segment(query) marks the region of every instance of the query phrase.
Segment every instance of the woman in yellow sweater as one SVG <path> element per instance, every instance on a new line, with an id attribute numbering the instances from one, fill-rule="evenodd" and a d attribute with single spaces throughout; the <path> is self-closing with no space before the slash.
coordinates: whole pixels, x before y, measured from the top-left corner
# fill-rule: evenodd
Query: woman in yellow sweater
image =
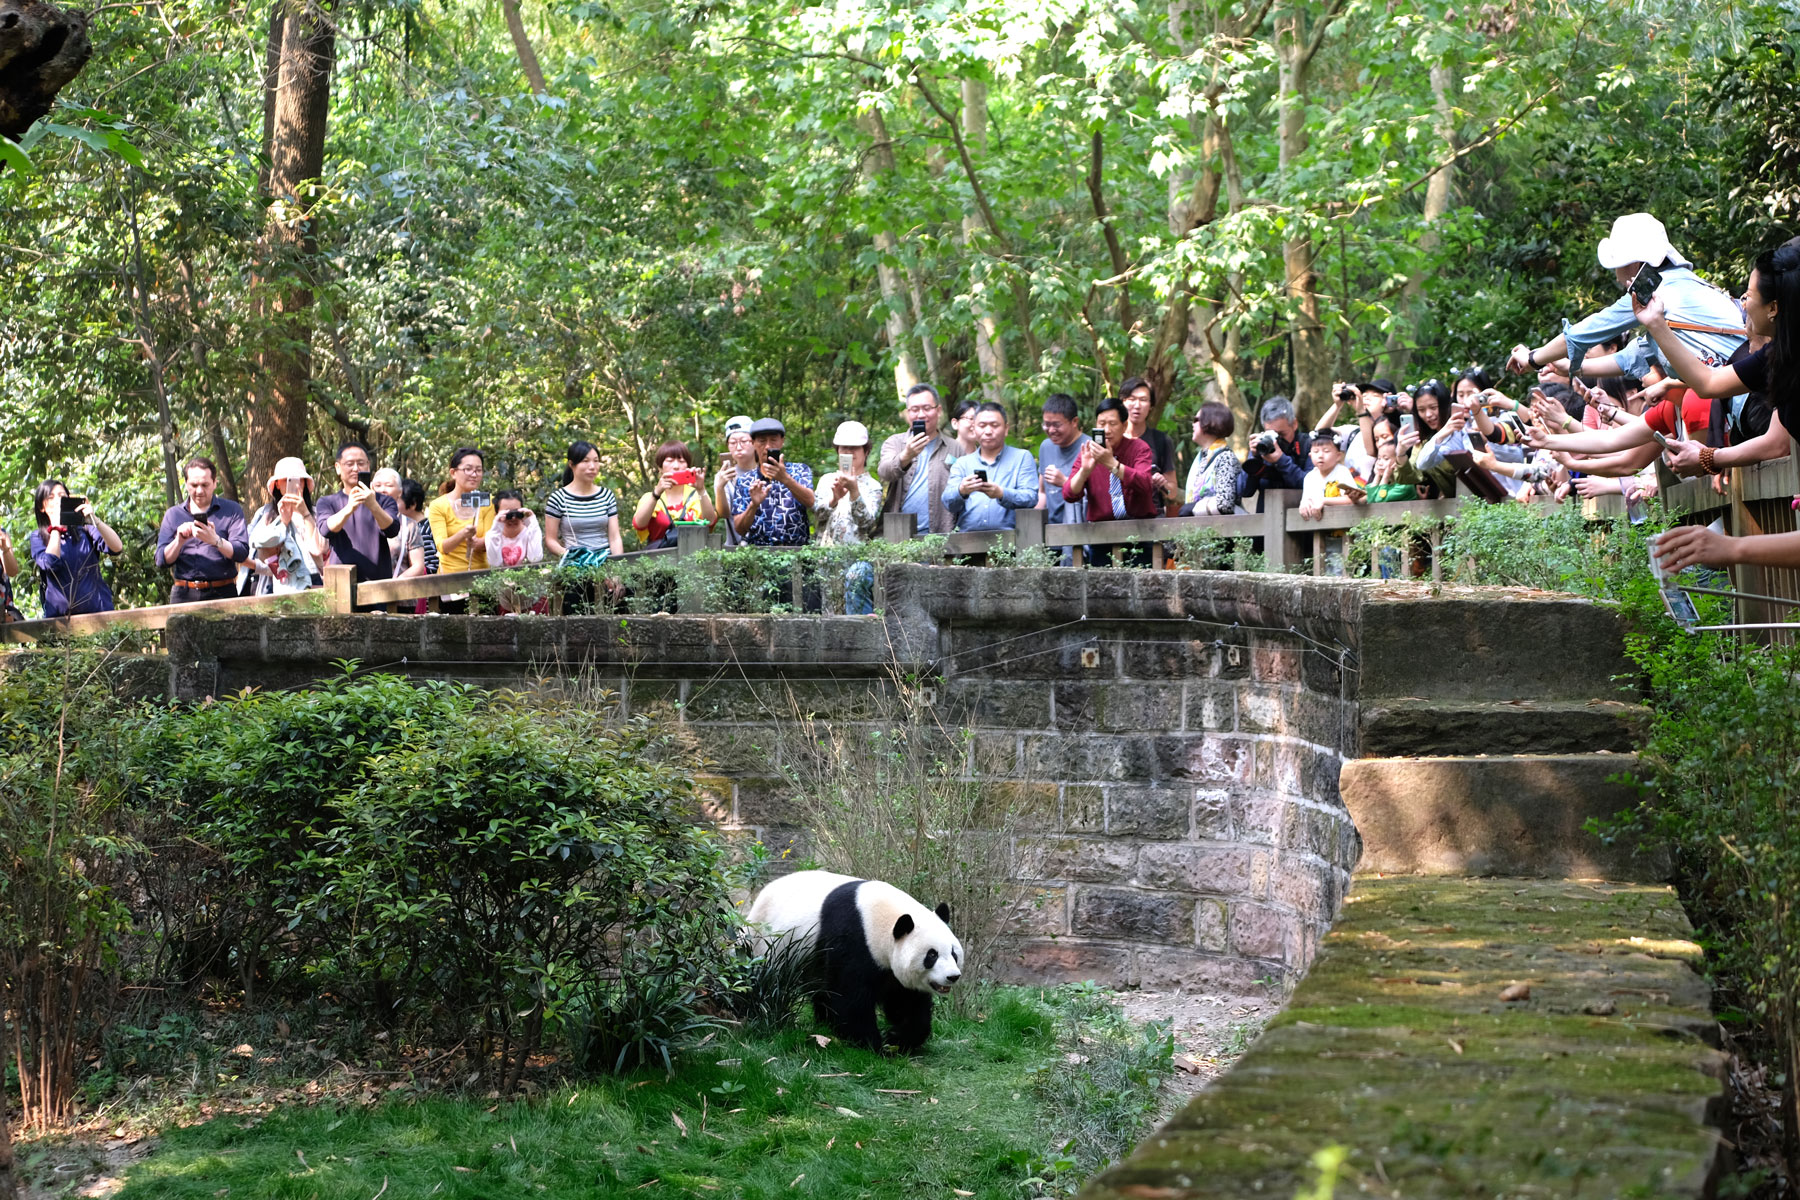
<path id="1" fill-rule="evenodd" d="M 461 447 L 450 457 L 450 474 L 443 493 L 430 504 L 426 513 L 438 550 L 441 574 L 483 569 L 487 566 L 484 539 L 496 518 L 491 499 L 482 490 L 484 463 L 481 453 L 472 447 Z M 464 595 L 443 598 L 442 610 L 446 612 L 465 612 L 468 598 Z"/>

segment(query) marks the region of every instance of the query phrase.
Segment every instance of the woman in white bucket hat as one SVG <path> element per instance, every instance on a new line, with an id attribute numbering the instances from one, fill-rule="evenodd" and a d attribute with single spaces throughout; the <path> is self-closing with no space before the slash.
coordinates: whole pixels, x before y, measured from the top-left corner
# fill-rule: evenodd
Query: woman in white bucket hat
<path id="1" fill-rule="evenodd" d="M 268 595 L 302 591 L 323 584 L 321 565 L 325 556 L 325 543 L 317 528 L 313 514 L 312 477 L 298 457 L 286 457 L 278 461 L 268 482 L 269 501 L 251 517 L 247 534 L 251 549 L 247 594 Z"/>

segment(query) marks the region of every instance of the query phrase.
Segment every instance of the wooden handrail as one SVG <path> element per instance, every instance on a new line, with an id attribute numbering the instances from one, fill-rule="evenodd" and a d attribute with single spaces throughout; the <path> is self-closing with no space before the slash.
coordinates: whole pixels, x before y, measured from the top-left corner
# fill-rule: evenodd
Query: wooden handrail
<path id="1" fill-rule="evenodd" d="M 40 619 L 0 624 L 0 641 L 19 643 L 35 642 L 45 637 L 93 634 L 109 629 L 124 628 L 154 631 L 166 628 L 169 618 L 177 614 L 233 614 L 243 612 L 273 612 L 291 614 L 333 612 L 330 597 L 322 590 L 304 592 L 198 601 L 177 605 L 162 605 L 61 618 Z"/>

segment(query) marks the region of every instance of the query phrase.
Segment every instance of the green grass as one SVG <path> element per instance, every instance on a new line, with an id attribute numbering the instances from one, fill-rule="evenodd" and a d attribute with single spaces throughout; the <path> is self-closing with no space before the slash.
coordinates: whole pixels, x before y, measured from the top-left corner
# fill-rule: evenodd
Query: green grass
<path id="1" fill-rule="evenodd" d="M 130 1171 L 121 1200 L 229 1196 L 335 1200 L 370 1200 L 386 1185 L 385 1196 L 442 1198 L 669 1196 L 728 1197 L 951 1197 L 955 1191 L 1014 1200 L 1037 1189 L 1020 1186 L 1055 1155 L 1059 1135 L 1034 1089 L 1038 1069 L 1060 1058 L 1056 1013 L 1028 989 L 995 989 L 971 1018 L 939 1017 L 934 1037 L 919 1058 L 885 1057 L 837 1044 L 820 1047 L 808 1029 L 721 1039 L 682 1059 L 672 1080 L 660 1072 L 573 1082 L 538 1098 L 513 1102 L 417 1097 L 364 1106 L 283 1106 L 253 1125 L 240 1115 L 166 1132 L 156 1153 Z"/>

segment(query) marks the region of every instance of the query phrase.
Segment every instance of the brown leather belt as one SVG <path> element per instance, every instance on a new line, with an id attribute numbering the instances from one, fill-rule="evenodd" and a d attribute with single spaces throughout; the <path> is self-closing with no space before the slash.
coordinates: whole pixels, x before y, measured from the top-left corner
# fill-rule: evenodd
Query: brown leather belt
<path id="1" fill-rule="evenodd" d="M 209 590 L 226 587 L 237 587 L 237 579 L 207 580 L 191 580 L 175 579 L 174 586 L 191 590 Z"/>

